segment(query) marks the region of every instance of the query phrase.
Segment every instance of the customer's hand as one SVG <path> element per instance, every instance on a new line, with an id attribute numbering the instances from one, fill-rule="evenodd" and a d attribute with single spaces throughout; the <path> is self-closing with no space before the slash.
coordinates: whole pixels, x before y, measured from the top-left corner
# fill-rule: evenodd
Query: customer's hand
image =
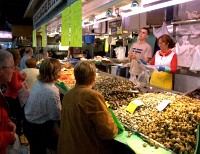
<path id="1" fill-rule="evenodd" d="M 27 80 L 27 75 L 24 71 L 24 73 L 22 73 L 23 78 L 23 82 L 25 80 Z"/>
<path id="2" fill-rule="evenodd" d="M 8 130 L 14 133 L 16 132 L 16 125 L 11 121 L 9 122 L 8 123 Z"/>

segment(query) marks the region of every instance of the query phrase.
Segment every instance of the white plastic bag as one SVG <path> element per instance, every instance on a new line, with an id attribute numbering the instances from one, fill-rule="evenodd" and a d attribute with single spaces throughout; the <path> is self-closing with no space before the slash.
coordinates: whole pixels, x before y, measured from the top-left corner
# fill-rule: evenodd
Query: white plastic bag
<path id="1" fill-rule="evenodd" d="M 17 134 L 15 134 L 15 137 L 16 139 L 13 145 L 8 145 L 7 150 L 7 152 L 5 153 L 10 154 L 21 154 L 21 144 L 19 138 Z"/>
<path id="2" fill-rule="evenodd" d="M 157 38 L 158 38 L 164 34 L 170 35 L 169 30 L 168 32 L 167 26 L 165 22 L 164 21 L 162 26 L 163 27 L 161 27 L 157 29 L 156 30 L 153 26 L 153 33 L 156 37 Z"/>
<path id="3" fill-rule="evenodd" d="M 194 45 L 190 44 L 190 42 L 188 40 L 188 36 L 184 36 L 181 38 L 183 43 L 182 44 L 181 46 L 177 41 L 176 46 L 176 51 L 178 63 L 178 66 L 186 67 L 190 67 L 192 63 L 192 61 L 194 54 Z"/>
<path id="4" fill-rule="evenodd" d="M 195 47 L 195 51 L 192 62 L 190 69 L 192 71 L 200 71 L 200 48 L 199 50 L 200 46 L 199 45 Z"/>
<path id="5" fill-rule="evenodd" d="M 22 84 L 22 88 L 18 90 L 18 99 L 19 97 L 20 106 L 23 107 L 27 101 L 29 96 L 29 92 L 27 83 L 25 82 L 27 81 L 23 81 Z"/>
<path id="6" fill-rule="evenodd" d="M 116 54 L 117 59 L 124 59 L 125 57 L 126 48 L 124 47 L 120 47 L 122 46 L 118 47 L 114 49 Z"/>
<path id="7" fill-rule="evenodd" d="M 141 87 L 145 87 L 149 82 L 150 78 L 149 71 L 145 69 L 144 68 L 141 74 L 139 74 L 138 78 L 138 82 Z"/>

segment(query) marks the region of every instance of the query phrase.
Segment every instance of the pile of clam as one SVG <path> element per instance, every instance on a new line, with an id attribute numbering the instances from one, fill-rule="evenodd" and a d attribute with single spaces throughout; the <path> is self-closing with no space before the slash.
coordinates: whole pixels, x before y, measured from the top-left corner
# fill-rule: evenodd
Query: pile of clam
<path id="1" fill-rule="evenodd" d="M 114 110 L 124 105 L 128 105 L 133 98 L 137 97 L 137 95 L 136 94 L 127 92 L 129 90 L 133 88 L 133 85 L 131 81 L 125 80 L 120 79 L 116 77 L 112 77 L 102 76 L 98 78 L 98 79 L 93 87 L 93 89 L 94 89 L 100 92 L 104 97 L 106 101 L 110 104 L 110 108 L 114 109 Z"/>
<path id="2" fill-rule="evenodd" d="M 196 142 L 196 136 L 197 126 L 200 121 L 200 100 L 189 98 L 190 97 L 164 92 L 160 93 L 148 93 L 139 96 L 135 99 L 142 101 L 144 105 L 137 108 L 133 114 L 128 113 L 125 109 L 126 105 L 114 111 L 116 116 L 120 121 L 132 129 L 138 131 L 152 139 L 162 144 L 176 153 L 189 153 L 193 154 L 195 150 Z M 157 111 L 156 106 L 163 100 L 171 100 L 171 103 L 162 111 Z"/>

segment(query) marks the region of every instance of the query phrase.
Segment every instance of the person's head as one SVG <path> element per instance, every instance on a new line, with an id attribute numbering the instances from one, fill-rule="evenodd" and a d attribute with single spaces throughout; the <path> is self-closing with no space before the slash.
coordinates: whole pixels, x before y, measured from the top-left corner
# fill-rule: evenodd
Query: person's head
<path id="1" fill-rule="evenodd" d="M 41 54 L 43 54 L 43 49 L 40 49 L 39 52 Z"/>
<path id="2" fill-rule="evenodd" d="M 175 47 L 175 42 L 174 42 L 172 38 L 171 40 L 171 37 L 169 35 L 165 34 L 161 36 L 158 38 L 158 46 L 160 47 L 161 51 L 166 51 L 171 48 Z"/>
<path id="3" fill-rule="evenodd" d="M 12 77 L 12 75 L 14 71 L 15 65 L 14 67 L 14 62 L 13 57 L 11 53 L 7 51 L 0 50 L 0 84 L 4 84 L 10 82 Z"/>
<path id="4" fill-rule="evenodd" d="M 25 65 L 26 63 L 27 68 L 36 68 L 36 60 L 33 58 L 29 58 L 31 59 L 26 60 Z"/>
<path id="5" fill-rule="evenodd" d="M 81 85 L 91 85 L 95 82 L 96 74 L 96 68 L 94 63 L 87 61 L 81 61 L 75 66 L 74 71 L 74 75 L 76 80 L 76 84 Z"/>
<path id="6" fill-rule="evenodd" d="M 44 83 L 47 83 L 54 82 L 60 77 L 61 73 L 61 63 L 59 62 L 60 61 L 54 58 L 48 58 L 44 60 L 43 61 L 40 66 L 39 71 L 39 73 L 38 80 Z"/>
<path id="7" fill-rule="evenodd" d="M 67 49 L 73 52 L 74 48 L 72 47 L 70 47 Z"/>
<path id="8" fill-rule="evenodd" d="M 148 37 L 150 33 L 148 28 L 143 27 L 140 31 L 139 34 L 138 39 L 141 41 L 145 41 Z"/>
<path id="9" fill-rule="evenodd" d="M 19 51 L 20 50 L 14 49 L 10 49 L 9 52 L 13 55 L 14 63 L 15 66 L 18 66 L 20 62 L 21 57 Z"/>
<path id="10" fill-rule="evenodd" d="M 31 56 L 33 55 L 33 49 L 30 47 L 26 47 L 25 50 L 25 54 Z"/>
<path id="11" fill-rule="evenodd" d="M 25 51 L 25 49 L 24 48 L 20 48 L 19 50 L 21 58 L 22 56 L 23 58 Z"/>

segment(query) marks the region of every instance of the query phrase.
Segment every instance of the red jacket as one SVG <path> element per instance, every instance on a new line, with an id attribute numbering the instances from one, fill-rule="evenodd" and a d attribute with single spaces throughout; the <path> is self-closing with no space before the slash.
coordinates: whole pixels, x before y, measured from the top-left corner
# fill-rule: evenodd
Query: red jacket
<path id="1" fill-rule="evenodd" d="M 8 122 L 12 121 L 9 119 L 8 114 L 6 107 L 3 102 L 4 102 L 4 101 L 3 97 L 0 92 L 0 154 L 6 154 L 6 149 L 7 145 L 12 144 L 14 143 L 15 139 L 15 138 L 14 134 L 10 131 L 9 132 Z"/>
<path id="2" fill-rule="evenodd" d="M 16 99 L 18 95 L 18 90 L 22 88 L 22 85 L 23 77 L 18 70 L 19 69 L 15 69 L 15 72 L 13 72 L 13 75 L 10 83 L 7 84 L 7 88 L 6 91 L 5 96 L 9 97 L 13 97 L 11 98 Z"/>

